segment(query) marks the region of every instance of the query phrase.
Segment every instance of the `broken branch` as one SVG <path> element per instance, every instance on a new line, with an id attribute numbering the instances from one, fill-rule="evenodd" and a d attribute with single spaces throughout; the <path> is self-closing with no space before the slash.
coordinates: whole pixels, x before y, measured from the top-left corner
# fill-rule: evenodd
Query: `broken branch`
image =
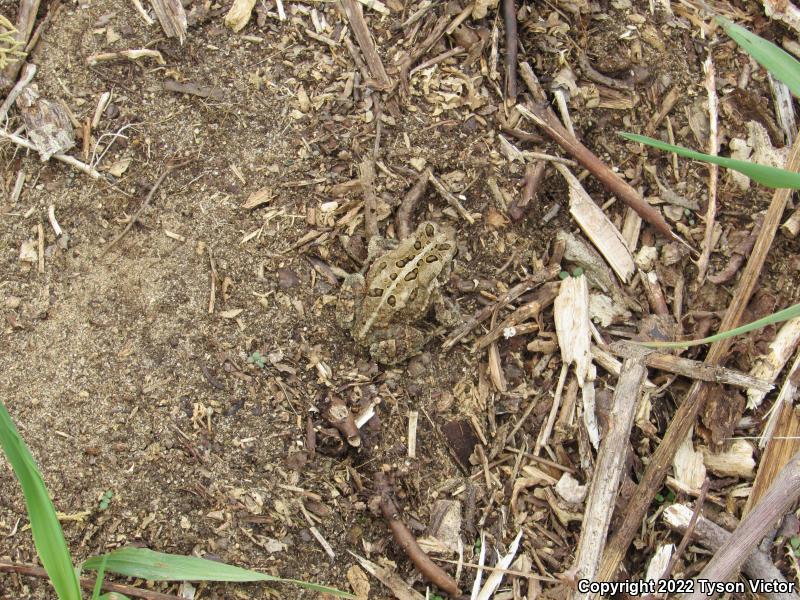
<path id="1" fill-rule="evenodd" d="M 400 518 L 399 513 L 390 496 L 390 488 L 386 474 L 379 470 L 375 477 L 376 489 L 380 496 L 380 510 L 389 523 L 390 528 L 396 541 L 421 573 L 426 579 L 451 596 L 457 597 L 462 594 L 455 580 L 440 567 L 433 562 L 430 558 L 419 546 L 410 530 Z"/>

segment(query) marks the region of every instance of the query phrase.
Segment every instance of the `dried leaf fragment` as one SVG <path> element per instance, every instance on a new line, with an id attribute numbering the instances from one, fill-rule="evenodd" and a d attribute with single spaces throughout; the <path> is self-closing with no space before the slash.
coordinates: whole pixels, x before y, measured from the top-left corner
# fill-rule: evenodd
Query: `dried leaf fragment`
<path id="1" fill-rule="evenodd" d="M 591 334 L 589 318 L 589 298 L 587 278 L 583 275 L 576 277 L 568 277 L 562 281 L 559 293 L 554 302 L 554 316 L 557 335 L 562 357 L 564 364 L 575 363 L 575 370 L 579 385 L 583 387 L 591 366 Z"/>
<path id="2" fill-rule="evenodd" d="M 264 188 L 252 193 L 241 207 L 245 209 L 252 209 L 272 201 L 274 196 L 271 188 Z"/>
<path id="3" fill-rule="evenodd" d="M 365 572 L 361 568 L 356 565 L 352 565 L 347 572 L 347 578 L 352 590 L 358 599 L 359 600 L 368 600 L 370 588 L 369 580 Z"/>
<path id="4" fill-rule="evenodd" d="M 20 250 L 19 260 L 23 262 L 33 263 L 34 264 L 38 262 L 37 241 L 33 239 L 30 239 L 22 243 Z"/>
<path id="5" fill-rule="evenodd" d="M 225 24 L 235 32 L 239 32 L 247 25 L 255 5 L 255 0 L 234 0 L 234 2 L 224 19 Z"/>
<path id="6" fill-rule="evenodd" d="M 126 158 L 115 162 L 108 167 L 108 172 L 115 177 L 119 177 L 125 173 L 131 163 L 132 159 L 130 158 Z"/>
<path id="7" fill-rule="evenodd" d="M 498 6 L 500 0 L 475 0 L 473 7 L 471 17 L 476 20 L 484 18 L 490 8 L 494 8 Z"/>
<path id="8" fill-rule="evenodd" d="M 579 181 L 565 166 L 555 162 L 554 167 L 562 174 L 569 186 L 570 204 L 570 211 L 578 224 L 623 282 L 627 283 L 635 271 L 635 265 L 632 256 L 622 235 L 587 193 Z"/>

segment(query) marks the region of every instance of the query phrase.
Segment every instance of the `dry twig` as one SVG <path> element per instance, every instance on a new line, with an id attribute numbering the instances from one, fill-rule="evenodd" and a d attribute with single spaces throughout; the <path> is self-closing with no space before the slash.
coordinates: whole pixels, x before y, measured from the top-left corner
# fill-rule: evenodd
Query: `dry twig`
<path id="1" fill-rule="evenodd" d="M 381 511 L 388 522 L 396 541 L 414 564 L 426 580 L 434 584 L 441 590 L 454 597 L 459 597 L 461 593 L 455 580 L 431 560 L 429 556 L 419 547 L 414 536 L 405 524 L 400 518 L 399 512 L 390 496 L 390 487 L 386 474 L 379 470 L 375 477 L 376 490 L 380 496 L 380 505 Z"/>
<path id="2" fill-rule="evenodd" d="M 624 181 L 587 148 L 569 134 L 546 103 L 541 103 L 545 98 L 544 93 L 530 65 L 524 62 L 520 66 L 520 74 L 536 100 L 536 104 L 529 107 L 519 104 L 517 108 L 521 114 L 532 121 L 596 177 L 605 187 L 638 213 L 646 221 L 652 225 L 667 238 L 676 240 L 686 246 L 686 242 L 673 233 L 669 225 L 659 211 L 648 204 L 635 189 Z"/>
<path id="3" fill-rule="evenodd" d="M 12 35 L 16 41 L 22 48 L 26 47 L 32 33 L 40 3 L 40 0 L 21 0 L 17 17 L 17 21 L 15 26 L 16 32 Z M 4 91 L 13 85 L 22 66 L 24 58 L 20 56 L 17 60 L 12 61 L 5 65 L 0 76 L 0 91 Z"/>
<path id="4" fill-rule="evenodd" d="M 165 34 L 169 37 L 176 37 L 181 44 L 184 42 L 188 25 L 185 11 L 180 0 L 150 0 L 155 12 Z"/>
<path id="5" fill-rule="evenodd" d="M 506 58 L 506 99 L 515 101 L 517 96 L 517 69 L 518 41 L 517 20 L 515 0 L 502 0 L 502 7 L 505 30 Z"/>
<path id="6" fill-rule="evenodd" d="M 478 311 L 475 315 L 453 331 L 443 344 L 443 349 L 449 349 L 465 336 L 475 327 L 490 317 L 493 313 L 536 286 L 557 276 L 560 271 L 560 264 L 552 264 L 515 285 L 493 303 Z"/>
<path id="7" fill-rule="evenodd" d="M 698 284 L 702 284 L 707 272 L 710 255 L 712 250 L 713 236 L 716 220 L 717 186 L 719 166 L 715 164 L 708 164 L 709 181 L 708 186 L 708 203 L 705 218 L 705 231 L 701 249 L 701 254 L 697 262 L 698 273 L 697 278 Z M 719 150 L 718 129 L 718 103 L 717 98 L 714 65 L 710 51 L 708 56 L 703 65 L 706 75 L 705 82 L 708 98 L 709 126 L 708 153 L 713 156 L 717 155 Z"/>
<path id="8" fill-rule="evenodd" d="M 8 111 L 13 103 L 35 76 L 37 69 L 36 65 L 30 63 L 26 63 L 21 76 L 17 82 L 11 90 L 0 108 L 0 124 L 5 120 Z"/>
<path id="9" fill-rule="evenodd" d="M 365 227 L 367 242 L 378 235 L 377 206 L 377 201 L 375 193 L 374 184 L 375 176 L 374 163 L 371 158 L 365 158 L 360 165 L 360 179 L 364 193 L 364 215 Z"/>
<path id="10" fill-rule="evenodd" d="M 785 582 L 785 578 L 780 571 L 772 562 L 771 557 L 755 548 L 742 564 L 742 570 L 750 579 Z M 691 538 L 701 545 L 715 551 L 727 545 L 731 537 L 731 533 L 702 516 L 698 516 Z M 673 504 L 665 509 L 663 514 L 664 520 L 669 527 L 680 532 L 687 531 L 693 512 L 683 504 Z M 764 595 L 771 600 L 799 600 L 800 596 L 795 593 L 786 594 L 775 593 Z"/>
<path id="11" fill-rule="evenodd" d="M 637 531 L 655 493 L 660 487 L 677 449 L 683 441 L 703 406 L 709 389 L 704 382 L 695 382 L 676 412 L 660 444 L 652 456 L 646 470 L 629 502 L 625 518 L 613 538 L 609 540 L 598 576 L 598 580 L 610 580 L 614 575 Z M 753 292 L 780 222 L 781 217 L 791 193 L 789 189 L 779 189 L 774 192 L 773 198 L 765 216 L 764 224 L 719 329 L 723 331 L 737 326 Z M 705 360 L 705 364 L 717 364 L 727 355 L 733 340 L 729 338 L 712 344 Z M 796 139 L 785 168 L 794 171 L 800 170 L 800 144 Z"/>
<path id="12" fill-rule="evenodd" d="M 761 540 L 774 525 L 775 521 L 789 511 L 800 495 L 800 452 L 798 452 L 782 470 L 761 500 L 749 514 L 745 516 L 724 546 L 719 550 L 700 573 L 697 579 L 705 579 L 714 582 L 728 581 Z M 705 600 L 716 595 L 709 596 L 698 587 L 694 593 L 685 595 L 683 600 Z"/>
<path id="13" fill-rule="evenodd" d="M 613 410 L 609 420 L 609 428 L 599 450 L 593 483 L 584 514 L 583 525 L 574 563 L 577 570 L 576 578 L 594 580 L 602 555 L 620 481 L 625 463 L 630 434 L 636 410 L 641 394 L 646 375 L 643 357 L 626 359 L 614 395 Z M 574 592 L 573 599 L 586 598 L 589 594 Z"/>
<path id="14" fill-rule="evenodd" d="M 131 217 L 128 223 L 121 233 L 111 241 L 101 253 L 100 258 L 104 257 L 130 230 L 149 204 L 157 190 L 169 174 L 178 168 L 186 165 L 189 162 L 187 161 L 181 163 L 169 166 L 166 169 L 153 185 L 142 204 L 135 214 Z"/>
<path id="15" fill-rule="evenodd" d="M 95 169 L 71 156 L 61 153 L 55 153 L 51 157 L 71 166 L 91 177 L 92 179 L 103 180 L 106 178 Z M 28 140 L 12 133 L 0 129 L 0 138 L 4 138 L 24 148 L 38 152 L 36 146 Z"/>

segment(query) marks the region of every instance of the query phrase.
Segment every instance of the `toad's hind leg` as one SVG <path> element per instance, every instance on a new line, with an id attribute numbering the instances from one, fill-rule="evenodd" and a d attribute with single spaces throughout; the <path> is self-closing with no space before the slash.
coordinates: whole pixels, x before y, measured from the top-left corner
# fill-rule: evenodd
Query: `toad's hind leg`
<path id="1" fill-rule="evenodd" d="M 400 363 L 413 356 L 420 353 L 423 347 L 430 337 L 427 333 L 414 327 L 409 326 L 396 329 L 387 329 L 373 332 L 377 340 L 370 345 L 369 351 L 374 360 L 382 364 L 393 365 Z"/>
<path id="2" fill-rule="evenodd" d="M 431 302 L 433 306 L 436 319 L 438 323 L 447 327 L 454 327 L 460 323 L 462 318 L 458 305 L 454 301 L 443 294 L 439 288 L 435 288 L 431 294 Z"/>

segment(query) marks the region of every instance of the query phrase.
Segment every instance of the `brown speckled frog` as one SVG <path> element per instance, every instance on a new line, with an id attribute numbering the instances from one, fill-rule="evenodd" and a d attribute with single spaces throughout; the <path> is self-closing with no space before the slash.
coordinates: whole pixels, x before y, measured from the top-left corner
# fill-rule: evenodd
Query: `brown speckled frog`
<path id="1" fill-rule="evenodd" d="M 395 365 L 420 352 L 431 336 L 414 325 L 424 319 L 431 305 L 435 306 L 438 320 L 454 320 L 444 309 L 439 286 L 449 276 L 452 260 L 456 250 L 455 236 L 453 230 L 428 222 L 422 222 L 412 236 L 402 241 L 393 249 L 379 255 L 372 260 L 377 244 L 370 244 L 370 265 L 365 278 L 358 272 L 345 277 L 337 302 L 336 311 L 338 324 L 350 332 L 353 338 L 361 345 L 369 348 L 370 354 L 378 363 Z"/>

